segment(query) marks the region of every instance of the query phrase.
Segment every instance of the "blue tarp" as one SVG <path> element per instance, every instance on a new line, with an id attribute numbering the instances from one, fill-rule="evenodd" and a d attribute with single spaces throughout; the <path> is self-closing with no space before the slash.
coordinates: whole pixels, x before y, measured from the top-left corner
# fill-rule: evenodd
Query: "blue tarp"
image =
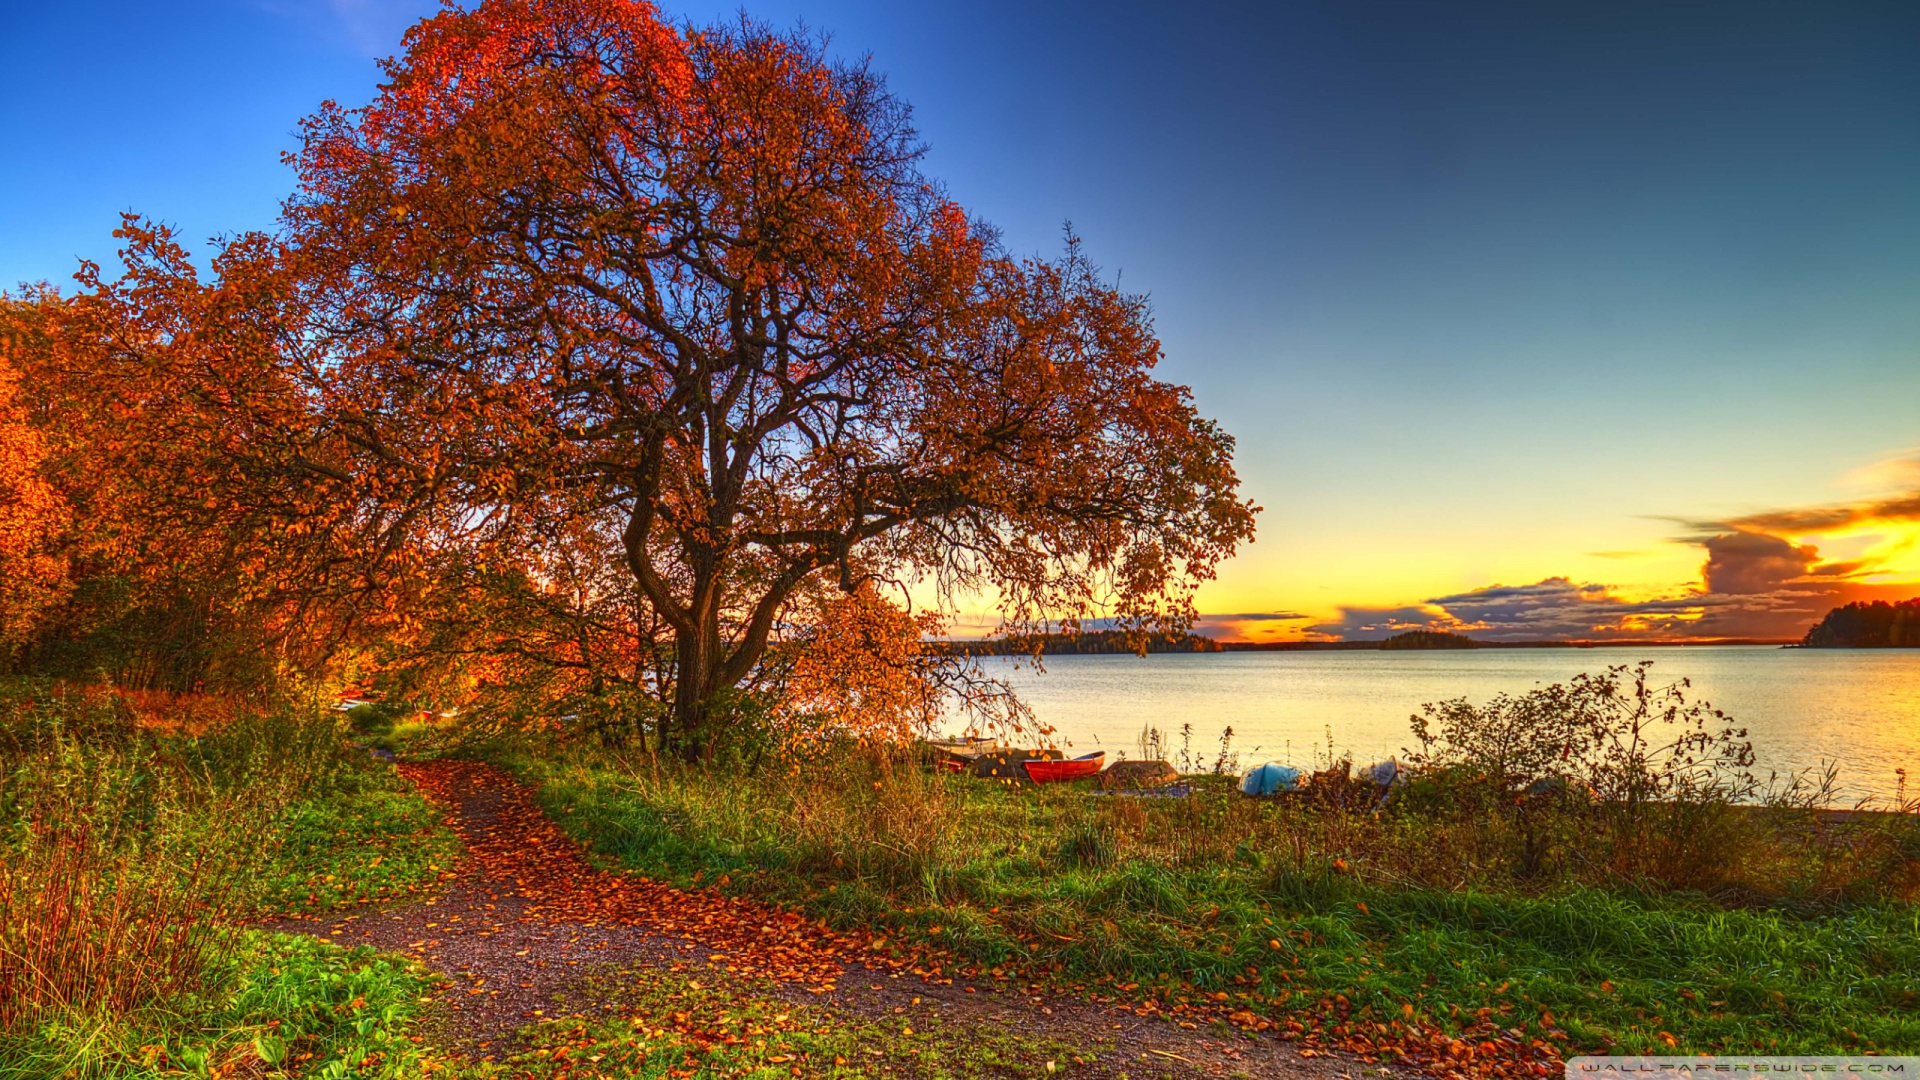
<path id="1" fill-rule="evenodd" d="M 1384 761 L 1370 765 L 1358 771 L 1358 778 L 1366 780 L 1379 788 L 1385 788 L 1405 781 L 1407 773 L 1405 767 L 1394 758 L 1389 758 Z"/>
<path id="2" fill-rule="evenodd" d="M 1303 774 L 1301 769 L 1275 762 L 1270 762 L 1251 769 L 1242 780 L 1241 791 L 1246 795 L 1263 796 L 1298 790 Z"/>

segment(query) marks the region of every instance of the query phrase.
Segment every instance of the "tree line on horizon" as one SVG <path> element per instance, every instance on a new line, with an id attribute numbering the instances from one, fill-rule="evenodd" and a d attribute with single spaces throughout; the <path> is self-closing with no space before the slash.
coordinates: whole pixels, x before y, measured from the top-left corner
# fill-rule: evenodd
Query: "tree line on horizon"
<path id="1" fill-rule="evenodd" d="M 1212 638 L 1196 633 L 1151 633 L 1114 630 L 1067 632 L 944 642 L 939 648 L 964 656 L 1091 655 L 1184 653 L 1207 653 L 1224 651 L 1226 647 Z"/>
<path id="2" fill-rule="evenodd" d="M 1920 648 L 1920 596 L 1893 603 L 1884 601 L 1854 602 L 1833 609 L 1817 624 L 1808 631 L 1800 644 L 1805 648 L 1852 648 L 1899 647 Z"/>
<path id="3" fill-rule="evenodd" d="M 1193 620 L 1192 592 L 1252 534 L 1257 507 L 1240 495 L 1230 436 L 1195 410 L 1188 389 L 1153 377 L 1161 352 L 1146 301 L 1108 284 L 1072 236 L 1056 258 L 1017 257 L 925 173 L 909 110 L 866 65 L 830 62 L 819 39 L 738 20 L 693 29 L 623 0 L 489 1 L 418 23 L 365 108 L 322 104 L 287 157 L 298 178 L 273 231 L 230 238 L 199 265 L 167 229 L 129 215 L 119 229 L 124 273 L 83 264 L 72 290 L 27 286 L 0 298 L 0 666 L 139 686 L 248 688 L 276 676 L 382 678 L 418 697 L 520 695 L 522 710 L 610 701 L 668 751 L 694 757 L 726 731 L 751 699 L 789 685 L 795 645 L 836 652 L 842 703 L 892 698 L 847 679 L 926 683 L 951 666 L 921 643 L 942 625 L 904 612 L 909 588 L 991 597 L 1011 631 L 1106 618 L 1134 632 L 1180 633 Z"/>
<path id="4" fill-rule="evenodd" d="M 1426 630 L 1409 630 L 1391 636 L 1380 642 L 1381 650 L 1411 650 L 1470 649 L 1478 647 L 1482 644 L 1467 636 L 1444 631 Z"/>
<path id="5" fill-rule="evenodd" d="M 975 640 L 957 640 L 938 644 L 940 650 L 957 655 L 984 656 L 1202 653 L 1242 651 L 1473 649 L 1486 645 L 1467 636 L 1442 631 L 1408 630 L 1382 640 L 1351 640 L 1300 642 L 1267 642 L 1221 641 L 1198 633 L 1147 633 L 1116 630 L 1102 630 L 997 637 Z"/>

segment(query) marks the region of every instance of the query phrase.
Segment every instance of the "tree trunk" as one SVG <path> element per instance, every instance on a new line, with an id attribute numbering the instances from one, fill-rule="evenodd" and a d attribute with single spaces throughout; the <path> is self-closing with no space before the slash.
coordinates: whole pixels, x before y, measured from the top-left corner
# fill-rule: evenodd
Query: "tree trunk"
<path id="1" fill-rule="evenodd" d="M 717 627 L 708 620 L 701 620 L 697 633 L 676 635 L 676 674 L 674 706 L 671 718 L 672 740 L 667 739 L 668 730 L 663 728 L 662 751 L 676 754 L 689 763 L 698 760 L 704 744 L 710 740 L 711 699 L 720 688 L 721 645 Z"/>

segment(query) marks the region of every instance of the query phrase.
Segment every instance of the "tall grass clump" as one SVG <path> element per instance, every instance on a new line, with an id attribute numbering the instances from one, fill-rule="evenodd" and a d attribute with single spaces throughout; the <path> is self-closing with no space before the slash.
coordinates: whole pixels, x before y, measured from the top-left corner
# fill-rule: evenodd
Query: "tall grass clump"
<path id="1" fill-rule="evenodd" d="M 251 708 L 213 699 L 171 699 L 159 710 L 151 695 L 128 696 L 107 689 L 27 681 L 0 685 L 0 1033 L 54 1022 L 70 1028 L 111 1024 L 205 988 L 209 972 L 230 965 L 236 942 L 233 921 L 254 909 L 271 883 L 281 821 L 289 808 L 314 790 L 337 787 L 341 775 L 362 766 L 345 753 L 331 721 L 296 704 Z"/>
<path id="2" fill-rule="evenodd" d="M 216 919 L 228 907 L 242 848 L 229 833 L 184 825 L 177 807 L 158 808 L 144 821 L 130 822 L 122 792 L 102 792 L 90 784 L 28 793 L 0 868 L 0 1029 L 51 1012 L 94 1011 L 116 1014 L 196 987 L 201 973 L 224 954 L 226 934 Z"/>

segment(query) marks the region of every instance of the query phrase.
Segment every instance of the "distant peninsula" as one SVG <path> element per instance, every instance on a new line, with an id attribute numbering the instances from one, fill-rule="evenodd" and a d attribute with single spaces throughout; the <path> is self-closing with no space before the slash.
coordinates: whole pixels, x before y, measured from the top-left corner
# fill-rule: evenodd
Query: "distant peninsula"
<path id="1" fill-rule="evenodd" d="M 1800 645 L 1809 648 L 1920 648 L 1920 597 L 1893 603 L 1879 601 L 1850 603 L 1832 610 L 1806 634 Z"/>

